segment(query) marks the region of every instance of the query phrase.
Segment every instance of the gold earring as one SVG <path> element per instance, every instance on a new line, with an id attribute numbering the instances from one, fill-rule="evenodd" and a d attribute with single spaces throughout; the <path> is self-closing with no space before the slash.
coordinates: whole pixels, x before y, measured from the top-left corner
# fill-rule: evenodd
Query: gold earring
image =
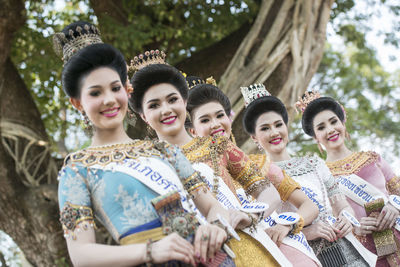
<path id="1" fill-rule="evenodd" d="M 258 147 L 259 151 L 263 151 L 263 149 L 261 145 L 260 145 L 258 141 L 254 140 L 253 141 L 256 145 Z"/>
<path id="2" fill-rule="evenodd" d="M 147 132 L 150 137 L 154 136 L 155 131 L 146 121 L 147 125 L 146 127 L 147 131 Z"/>
<path id="3" fill-rule="evenodd" d="M 232 131 L 230 137 L 230 138 L 233 144 L 236 145 L 236 141 L 234 136 Z"/>

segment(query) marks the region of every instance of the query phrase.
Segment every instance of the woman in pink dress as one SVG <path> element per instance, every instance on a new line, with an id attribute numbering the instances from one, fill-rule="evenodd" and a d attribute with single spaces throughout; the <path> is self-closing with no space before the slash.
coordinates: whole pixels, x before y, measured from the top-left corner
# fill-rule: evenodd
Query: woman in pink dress
<path id="1" fill-rule="evenodd" d="M 399 248 L 397 244 L 400 237 L 398 230 L 394 228 L 399 212 L 388 200 L 388 195 L 400 195 L 400 180 L 394 173 L 387 162 L 377 153 L 372 151 L 360 152 L 351 151 L 346 145 L 345 140 L 349 136 L 346 130 L 346 114 L 341 104 L 329 97 L 320 97 L 318 92 L 307 92 L 297 104 L 303 111 L 302 126 L 305 133 L 313 137 L 321 149 L 321 144 L 325 147 L 327 154 L 326 162 L 332 173 L 337 178 L 340 187 L 346 195 L 348 201 L 355 212 L 357 218 L 362 226 L 355 229 L 355 234 L 362 244 L 372 252 L 378 255 L 377 266 L 400 266 Z"/>

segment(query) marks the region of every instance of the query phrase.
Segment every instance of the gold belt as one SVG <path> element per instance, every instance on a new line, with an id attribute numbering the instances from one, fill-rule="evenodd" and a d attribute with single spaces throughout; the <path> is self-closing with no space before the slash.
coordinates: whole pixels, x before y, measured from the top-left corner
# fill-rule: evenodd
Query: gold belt
<path id="1" fill-rule="evenodd" d="M 120 239 L 120 244 L 123 245 L 135 244 L 142 243 L 146 243 L 147 239 L 152 239 L 153 241 L 157 241 L 166 236 L 163 232 L 161 227 L 157 227 L 157 228 L 152 229 L 132 234 L 127 236 Z"/>

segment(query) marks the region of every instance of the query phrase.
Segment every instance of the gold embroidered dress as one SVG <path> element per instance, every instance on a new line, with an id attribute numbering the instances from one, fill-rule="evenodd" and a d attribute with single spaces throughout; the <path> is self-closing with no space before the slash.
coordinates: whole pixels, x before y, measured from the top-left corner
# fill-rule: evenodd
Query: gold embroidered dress
<path id="1" fill-rule="evenodd" d="M 182 150 L 186 157 L 193 163 L 204 163 L 214 170 L 214 175 L 221 177 L 224 182 L 234 194 L 236 197 L 236 192 L 235 183 L 240 184 L 249 196 L 250 195 L 271 182 L 262 176 L 256 165 L 250 160 L 246 154 L 225 137 L 217 136 L 212 137 L 195 137 L 188 143 L 182 146 Z M 242 231 L 238 231 L 241 241 L 231 239 L 229 245 L 236 254 L 235 262 L 236 266 L 279 266 L 269 252 L 256 240 Z M 215 186 L 212 191 L 216 192 Z"/>
<path id="2" fill-rule="evenodd" d="M 348 156 L 340 160 L 326 163 L 332 173 L 335 177 L 344 176 L 355 174 L 371 184 L 387 196 L 393 194 L 400 195 L 400 179 L 395 175 L 387 162 L 381 158 L 378 153 L 371 151 L 365 152 L 355 152 Z M 367 215 L 364 207 L 347 197 L 349 203 L 355 212 L 357 219 L 359 220 L 363 217 L 367 217 Z M 371 252 L 376 253 L 376 248 L 371 235 L 367 235 L 366 239 L 361 237 L 360 240 L 366 248 L 368 248 Z M 378 260 L 376 266 L 389 266 L 388 259 L 383 258 Z M 393 231 L 397 239 L 400 240 L 400 234 L 397 230 L 393 228 Z M 392 259 L 400 263 L 400 257 L 398 255 L 396 259 Z M 397 253 L 399 255 L 399 248 Z"/>

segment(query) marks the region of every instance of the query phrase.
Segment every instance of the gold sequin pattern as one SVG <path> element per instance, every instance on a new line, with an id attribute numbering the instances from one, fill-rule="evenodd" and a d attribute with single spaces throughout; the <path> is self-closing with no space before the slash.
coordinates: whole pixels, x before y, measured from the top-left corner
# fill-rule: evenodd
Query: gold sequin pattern
<path id="1" fill-rule="evenodd" d="M 284 176 L 284 177 L 277 190 L 279 193 L 282 201 L 287 201 L 287 200 L 293 192 L 293 191 L 297 189 L 301 189 L 301 185 L 288 175 L 287 175 L 285 171 L 282 171 Z"/>
<path id="2" fill-rule="evenodd" d="M 392 178 L 387 182 L 386 187 L 390 195 L 391 194 L 400 195 L 400 178 L 396 176 Z"/>
<path id="3" fill-rule="evenodd" d="M 266 162 L 267 158 L 268 157 L 264 154 L 250 154 L 249 156 L 250 160 L 254 162 L 260 169 L 264 169 L 264 166 Z M 269 168 L 269 165 L 268 166 Z"/>
<path id="4" fill-rule="evenodd" d="M 149 157 L 156 156 L 161 157 L 160 151 L 155 148 L 152 141 L 140 140 L 136 140 L 130 143 L 122 144 L 118 144 L 98 147 L 88 148 L 73 153 L 66 157 L 64 164 L 65 166 L 67 161 L 71 161 L 73 163 L 79 162 L 80 163 L 87 167 L 97 164 L 105 166 L 111 162 L 122 162 L 124 159 L 129 158 L 135 159 L 141 157 Z"/>
<path id="5" fill-rule="evenodd" d="M 190 162 L 202 162 L 211 161 L 212 151 L 215 147 L 218 156 L 221 156 L 224 152 L 226 150 L 228 139 L 219 137 L 218 138 L 208 137 L 197 137 L 192 139 L 189 143 L 186 144 L 181 147 L 183 152 Z M 212 145 L 212 142 L 216 142 L 215 145 Z"/>
<path id="6" fill-rule="evenodd" d="M 242 185 L 245 190 L 248 190 L 254 183 L 267 179 L 264 177 L 262 177 L 259 171 L 256 167 L 252 161 L 247 161 L 244 168 L 241 171 L 237 176 L 239 181 Z"/>
<path id="7" fill-rule="evenodd" d="M 348 175 L 352 174 L 357 173 L 364 167 L 372 163 L 377 161 L 379 159 L 379 155 L 375 152 L 371 151 L 365 152 L 355 152 L 348 156 L 340 160 L 332 162 L 326 162 L 326 164 L 331 171 L 334 176 L 343 175 Z"/>
<path id="8" fill-rule="evenodd" d="M 245 233 L 239 230 L 238 234 L 242 240 L 239 241 L 235 239 L 231 239 L 228 243 L 229 247 L 232 249 L 236 256 L 234 260 L 236 267 L 245 267 L 252 266 L 250 267 L 280 266 L 275 260 L 269 252 L 256 240 Z"/>

